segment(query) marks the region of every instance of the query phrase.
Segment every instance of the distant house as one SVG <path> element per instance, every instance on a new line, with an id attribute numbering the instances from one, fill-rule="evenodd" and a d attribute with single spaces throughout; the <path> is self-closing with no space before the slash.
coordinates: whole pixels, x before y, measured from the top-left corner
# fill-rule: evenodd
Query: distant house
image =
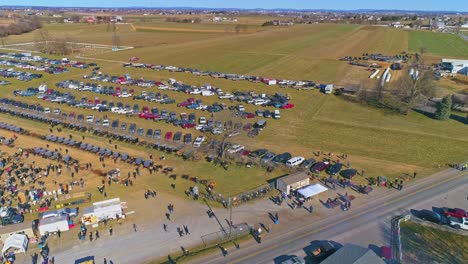
<path id="1" fill-rule="evenodd" d="M 97 19 L 93 16 L 88 16 L 90 17 L 85 17 L 85 21 L 88 23 L 96 23 Z"/>
<path id="2" fill-rule="evenodd" d="M 272 22 L 274 26 L 293 26 L 294 24 L 293 22 L 289 21 L 285 21 L 273 20 Z"/>
<path id="3" fill-rule="evenodd" d="M 399 22 L 396 22 L 390 25 L 393 27 L 396 28 L 403 28 L 404 26 L 405 25 L 400 23 L 402 22 L 397 21 Z"/>
<path id="4" fill-rule="evenodd" d="M 438 29 L 445 29 L 445 25 L 446 26 L 444 21 L 436 21 L 433 26 Z"/>
<path id="5" fill-rule="evenodd" d="M 375 252 L 370 249 L 365 248 L 357 245 L 351 244 L 346 244 L 341 248 L 321 262 L 321 264 L 386 264 Z"/>

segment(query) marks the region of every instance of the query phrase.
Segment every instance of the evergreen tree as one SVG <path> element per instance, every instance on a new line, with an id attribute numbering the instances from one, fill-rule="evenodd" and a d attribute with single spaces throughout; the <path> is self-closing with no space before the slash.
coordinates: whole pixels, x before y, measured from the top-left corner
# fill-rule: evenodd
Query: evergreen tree
<path id="1" fill-rule="evenodd" d="M 438 120 L 447 120 L 450 118 L 452 105 L 452 98 L 450 94 L 442 99 L 442 101 L 437 104 L 437 109 L 435 113 L 435 118 Z"/>

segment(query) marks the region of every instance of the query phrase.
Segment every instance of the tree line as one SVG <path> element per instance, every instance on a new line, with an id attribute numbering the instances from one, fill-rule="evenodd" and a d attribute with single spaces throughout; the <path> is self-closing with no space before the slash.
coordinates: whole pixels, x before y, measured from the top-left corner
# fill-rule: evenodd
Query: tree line
<path id="1" fill-rule="evenodd" d="M 42 23 L 41 22 L 37 16 L 34 16 L 30 17 L 23 17 L 15 19 L 15 22 L 10 24 L 6 26 L 0 26 L 0 36 L 2 39 L 10 35 L 18 35 L 32 31 L 42 27 Z"/>
<path id="2" fill-rule="evenodd" d="M 184 23 L 197 23 L 197 24 L 202 22 L 202 19 L 200 18 L 192 18 L 194 19 L 186 18 L 182 19 L 177 17 L 168 17 L 167 19 L 166 17 L 166 22 Z"/>

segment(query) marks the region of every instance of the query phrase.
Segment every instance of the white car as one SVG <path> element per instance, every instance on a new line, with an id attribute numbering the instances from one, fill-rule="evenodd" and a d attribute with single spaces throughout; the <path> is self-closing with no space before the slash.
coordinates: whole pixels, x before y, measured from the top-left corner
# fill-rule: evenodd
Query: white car
<path id="1" fill-rule="evenodd" d="M 236 153 L 244 149 L 244 146 L 237 144 L 233 145 L 226 151 L 231 154 Z"/>
<path id="2" fill-rule="evenodd" d="M 45 114 L 49 114 L 51 112 L 50 109 L 51 108 L 45 108 L 44 111 Z"/>
<path id="3" fill-rule="evenodd" d="M 93 110 L 100 110 L 98 109 L 104 105 L 101 104 L 97 104 L 93 106 L 90 108 Z"/>
<path id="4" fill-rule="evenodd" d="M 198 136 L 195 140 L 193 144 L 194 147 L 200 147 L 203 142 L 205 141 L 205 137 L 203 136 Z"/>
<path id="5" fill-rule="evenodd" d="M 119 107 L 113 107 L 109 110 L 114 113 L 120 113 L 118 112 L 122 109 Z"/>
<path id="6" fill-rule="evenodd" d="M 191 91 L 190 90 L 190 94 L 193 94 L 197 95 L 202 93 L 202 91 L 197 88 L 195 89 Z"/>
<path id="7" fill-rule="evenodd" d="M 128 93 L 124 93 L 126 92 L 123 93 L 118 95 L 118 97 L 123 98 L 127 98 L 132 96 L 132 94 Z"/>
<path id="8" fill-rule="evenodd" d="M 213 133 L 211 134 L 217 135 L 215 134 L 220 134 L 224 131 L 220 128 L 214 128 L 211 132 Z"/>
<path id="9" fill-rule="evenodd" d="M 108 119 L 104 119 L 102 123 L 102 126 L 105 127 L 109 127 L 109 120 Z"/>
<path id="10" fill-rule="evenodd" d="M 221 95 L 217 98 L 221 99 L 229 99 L 234 97 L 232 94 L 228 93 L 227 94 Z"/>
<path id="11" fill-rule="evenodd" d="M 202 125 L 207 123 L 206 118 L 207 117 L 201 116 L 199 119 L 199 124 L 203 124 Z"/>
<path id="12" fill-rule="evenodd" d="M 245 112 L 245 107 L 242 105 L 238 105 L 238 107 L 237 107 L 240 112 Z"/>
<path id="13" fill-rule="evenodd" d="M 214 92 L 210 90 L 202 90 L 201 93 L 202 96 L 213 96 L 214 94 Z"/>

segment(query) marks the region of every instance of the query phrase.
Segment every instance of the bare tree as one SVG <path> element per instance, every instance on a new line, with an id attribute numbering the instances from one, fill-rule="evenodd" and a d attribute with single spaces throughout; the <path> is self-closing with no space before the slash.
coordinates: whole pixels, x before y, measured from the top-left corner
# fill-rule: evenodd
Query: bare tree
<path id="1" fill-rule="evenodd" d="M 35 37 L 35 43 L 36 49 L 37 49 L 41 52 L 45 53 L 50 54 L 52 50 L 51 46 L 51 42 L 53 39 L 52 35 L 50 34 L 48 30 L 44 29 L 42 29 L 38 31 Z"/>
<path id="2" fill-rule="evenodd" d="M 435 86 L 433 81 L 434 77 L 433 71 L 428 67 L 422 64 L 422 55 L 417 55 L 411 66 L 411 70 L 405 74 L 397 82 L 397 86 L 394 95 L 400 98 L 400 100 L 406 104 L 406 106 L 403 112 L 407 114 L 411 108 L 412 108 L 423 99 L 424 96 L 429 97 L 433 97 L 435 93 Z"/>
<path id="3" fill-rule="evenodd" d="M 0 26 L 0 39 L 1 37 L 2 46 L 4 46 L 5 45 L 4 40 L 4 39 L 8 34 L 6 28 L 4 26 Z"/>
<path id="4" fill-rule="evenodd" d="M 240 140 L 242 132 L 243 122 L 242 118 L 236 113 L 229 111 L 224 111 L 216 113 L 213 117 L 213 120 L 222 126 L 214 128 L 212 133 L 208 136 L 208 140 L 213 144 L 213 147 L 216 153 L 217 157 L 222 159 L 226 157 L 226 152 L 229 147 L 229 143 L 232 141 Z"/>

